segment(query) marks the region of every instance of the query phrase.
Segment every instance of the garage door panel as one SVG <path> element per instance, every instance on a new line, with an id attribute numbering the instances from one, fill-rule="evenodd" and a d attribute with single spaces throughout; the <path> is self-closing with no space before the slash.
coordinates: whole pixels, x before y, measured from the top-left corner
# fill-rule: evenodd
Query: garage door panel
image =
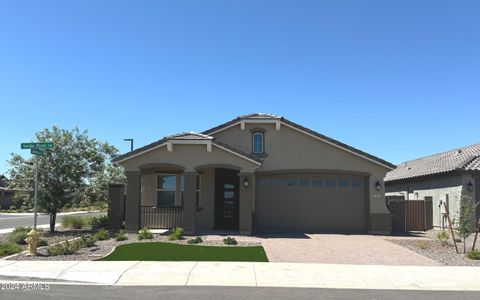
<path id="1" fill-rule="evenodd" d="M 282 175 L 261 177 L 257 185 L 257 197 L 256 201 L 257 219 L 257 229 L 261 231 L 280 231 L 284 230 L 307 231 L 365 231 L 366 226 L 365 217 L 365 194 L 363 184 L 364 178 L 345 175 L 323 176 L 308 174 L 299 174 L 297 175 Z M 262 184 L 262 180 L 268 181 L 272 184 Z M 330 186 L 327 187 L 327 180 Z"/>

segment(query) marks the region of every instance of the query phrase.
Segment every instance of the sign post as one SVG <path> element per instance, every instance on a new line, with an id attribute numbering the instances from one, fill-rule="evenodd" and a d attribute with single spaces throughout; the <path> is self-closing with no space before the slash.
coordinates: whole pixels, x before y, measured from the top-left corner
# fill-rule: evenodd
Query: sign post
<path id="1" fill-rule="evenodd" d="M 38 187 L 38 172 L 39 168 L 38 163 L 38 156 L 44 156 L 45 154 L 44 149 L 49 149 L 54 147 L 54 143 L 50 142 L 42 142 L 40 143 L 21 143 L 21 149 L 30 149 L 32 154 L 36 156 L 35 161 L 35 175 L 34 198 L 34 230 L 36 230 L 37 224 L 37 207 Z"/>

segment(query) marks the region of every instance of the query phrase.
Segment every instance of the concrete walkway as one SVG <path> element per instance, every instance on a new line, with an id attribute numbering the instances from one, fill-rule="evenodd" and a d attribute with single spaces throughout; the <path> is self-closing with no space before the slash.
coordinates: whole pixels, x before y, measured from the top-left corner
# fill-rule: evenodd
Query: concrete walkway
<path id="1" fill-rule="evenodd" d="M 78 262 L 74 261 L 16 261 L 0 260 L 0 276 L 20 278 L 41 278 L 45 280 L 63 280 L 96 284 L 111 285 L 174 286 L 239 286 L 262 287 L 295 287 L 357 289 L 448 290 L 480 290 L 480 268 L 474 267 L 414 266 L 396 266 L 329 264 L 277 263 L 221 262 L 147 262 L 141 261 L 113 262 L 87 261 Z"/>

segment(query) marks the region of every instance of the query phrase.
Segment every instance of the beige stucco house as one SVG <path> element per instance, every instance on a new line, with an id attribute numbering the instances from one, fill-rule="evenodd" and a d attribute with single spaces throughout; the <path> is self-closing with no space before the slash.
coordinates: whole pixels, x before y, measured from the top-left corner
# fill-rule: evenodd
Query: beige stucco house
<path id="1" fill-rule="evenodd" d="M 256 113 L 239 117 L 201 133 L 184 133 L 170 136 L 116 158 L 116 162 L 124 167 L 127 178 L 127 192 L 125 210 L 125 222 L 127 230 L 135 231 L 144 226 L 153 227 L 183 226 L 187 233 L 216 229 L 238 231 L 243 234 L 250 234 L 254 231 L 350 232 L 391 233 L 391 217 L 385 203 L 383 177 L 395 167 L 388 162 L 320 134 L 276 115 Z"/>

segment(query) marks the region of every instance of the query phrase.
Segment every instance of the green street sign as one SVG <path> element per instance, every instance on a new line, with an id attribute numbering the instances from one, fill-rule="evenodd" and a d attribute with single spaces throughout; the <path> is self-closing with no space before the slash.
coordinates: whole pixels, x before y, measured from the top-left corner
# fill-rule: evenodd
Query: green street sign
<path id="1" fill-rule="evenodd" d="M 44 150 L 35 148 L 32 148 L 31 150 L 31 154 L 39 156 L 44 156 L 45 154 Z"/>
<path id="2" fill-rule="evenodd" d="M 45 142 L 41 143 L 21 143 L 21 149 L 47 149 L 52 148 L 54 147 L 54 143 L 50 142 Z"/>

